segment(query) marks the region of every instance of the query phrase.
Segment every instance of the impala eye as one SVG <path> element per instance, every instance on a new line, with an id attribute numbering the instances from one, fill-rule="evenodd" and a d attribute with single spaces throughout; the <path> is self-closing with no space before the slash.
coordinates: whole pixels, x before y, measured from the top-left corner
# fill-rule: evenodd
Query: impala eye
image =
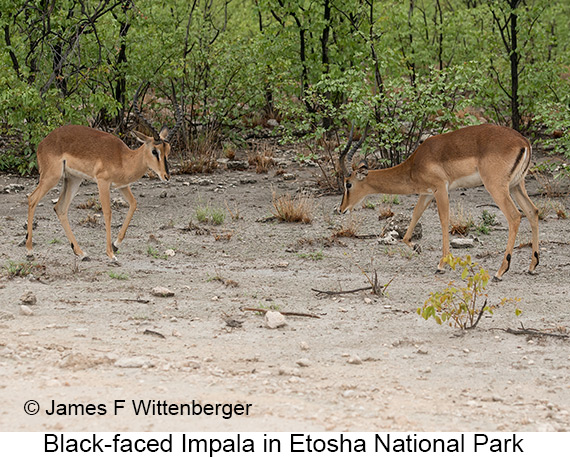
<path id="1" fill-rule="evenodd" d="M 156 158 L 159 162 L 160 160 L 160 155 L 159 151 L 155 148 L 153 148 L 152 153 Z"/>
<path id="2" fill-rule="evenodd" d="M 346 183 L 346 188 L 347 190 L 351 188 L 352 186 L 353 185 L 349 182 Z"/>

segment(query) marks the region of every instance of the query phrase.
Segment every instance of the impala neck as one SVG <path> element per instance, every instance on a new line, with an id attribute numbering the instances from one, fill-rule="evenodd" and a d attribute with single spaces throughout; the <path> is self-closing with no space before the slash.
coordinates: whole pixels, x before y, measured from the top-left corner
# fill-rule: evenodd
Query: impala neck
<path id="1" fill-rule="evenodd" d="M 420 193 L 423 191 L 417 188 L 416 184 L 412 181 L 411 172 L 409 161 L 405 162 L 394 167 L 386 169 L 373 170 L 369 171 L 366 181 L 372 192 L 370 193 L 403 194 L 411 194 Z"/>
<path id="2" fill-rule="evenodd" d="M 149 167 L 146 161 L 145 152 L 145 146 L 144 144 L 139 147 L 135 149 L 128 148 L 126 152 L 129 156 L 129 169 L 125 169 L 125 176 L 127 176 L 130 182 L 136 181 L 142 177 L 147 171 Z"/>

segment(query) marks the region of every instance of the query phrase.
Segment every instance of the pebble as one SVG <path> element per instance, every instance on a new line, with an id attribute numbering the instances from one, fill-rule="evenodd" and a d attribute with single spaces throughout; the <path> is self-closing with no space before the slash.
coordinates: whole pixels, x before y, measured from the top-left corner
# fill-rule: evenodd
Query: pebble
<path id="1" fill-rule="evenodd" d="M 301 350 L 306 351 L 310 350 L 309 349 L 309 346 L 307 342 L 303 341 L 302 340 L 299 344 Z"/>
<path id="2" fill-rule="evenodd" d="M 169 249 L 165 250 L 165 255 L 169 257 L 174 257 L 175 255 L 175 251 L 172 249 Z"/>
<path id="3" fill-rule="evenodd" d="M 297 368 L 293 368 L 286 366 L 280 366 L 278 370 L 278 374 L 282 376 L 300 376 L 300 370 Z"/>
<path id="4" fill-rule="evenodd" d="M 31 306 L 36 305 L 37 301 L 37 299 L 35 295 L 32 291 L 25 291 L 20 298 L 20 300 L 21 304 Z"/>
<path id="5" fill-rule="evenodd" d="M 160 286 L 153 288 L 151 292 L 153 296 L 164 297 L 169 297 L 174 296 L 174 292 L 164 287 Z"/>
<path id="6" fill-rule="evenodd" d="M 360 365 L 362 364 L 362 360 L 361 359 L 358 355 L 351 355 L 348 360 L 348 363 L 351 364 L 356 365 Z"/>
<path id="7" fill-rule="evenodd" d="M 138 356 L 133 357 L 128 357 L 119 359 L 113 364 L 117 367 L 122 368 L 135 368 L 150 367 L 154 366 L 154 363 L 148 359 L 144 357 Z"/>
<path id="8" fill-rule="evenodd" d="M 269 311 L 265 313 L 265 324 L 267 328 L 274 329 L 283 326 L 287 324 L 286 319 L 284 315 L 277 311 Z"/>
<path id="9" fill-rule="evenodd" d="M 450 241 L 450 243 L 451 247 L 456 248 L 469 248 L 474 246 L 474 240 L 469 238 L 455 238 Z"/>
<path id="10" fill-rule="evenodd" d="M 302 358 L 298 360 L 295 363 L 301 367 L 309 367 L 311 364 L 310 360 L 306 358 Z"/>
<path id="11" fill-rule="evenodd" d="M 26 316 L 30 316 L 34 314 L 32 309 L 26 305 L 21 305 L 20 308 L 20 312 L 21 314 Z"/>

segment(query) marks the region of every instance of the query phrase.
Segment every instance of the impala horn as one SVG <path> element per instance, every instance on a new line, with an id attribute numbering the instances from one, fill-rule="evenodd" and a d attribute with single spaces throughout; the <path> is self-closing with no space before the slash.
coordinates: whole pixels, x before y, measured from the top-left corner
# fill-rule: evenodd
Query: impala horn
<path id="1" fill-rule="evenodd" d="M 152 125 L 150 121 L 143 116 L 139 109 L 138 104 L 138 99 L 139 93 L 143 85 L 142 83 L 135 93 L 133 101 L 133 109 L 135 114 L 141 123 L 151 132 L 153 137 L 156 141 L 160 141 L 160 135 Z"/>
<path id="2" fill-rule="evenodd" d="M 351 148 L 353 140 L 354 130 L 354 123 L 351 127 L 351 130 L 349 136 L 348 143 L 339 155 L 339 161 L 341 170 L 344 177 L 350 176 L 350 173 L 347 167 L 347 164 L 351 164 L 353 156 L 363 143 L 367 136 L 369 125 L 367 122 L 364 132 L 361 137 L 359 141 Z"/>

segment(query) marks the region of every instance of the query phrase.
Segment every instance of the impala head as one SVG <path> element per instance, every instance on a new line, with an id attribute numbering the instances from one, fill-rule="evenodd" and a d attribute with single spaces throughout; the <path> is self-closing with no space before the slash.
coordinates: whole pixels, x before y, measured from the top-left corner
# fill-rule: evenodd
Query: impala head
<path id="1" fill-rule="evenodd" d="M 136 131 L 133 132 L 136 137 L 143 145 L 143 152 L 145 161 L 148 167 L 156 173 L 162 181 L 168 181 L 170 178 L 170 174 L 167 160 L 171 147 L 169 142 L 167 140 L 168 130 L 165 126 L 160 133 L 158 139 L 144 135 L 140 132 Z"/>
<path id="2" fill-rule="evenodd" d="M 368 166 L 367 162 L 363 160 L 353 172 L 344 179 L 344 190 L 342 202 L 339 208 L 339 212 L 344 214 L 348 213 L 357 205 L 369 194 L 366 179 L 368 175 Z"/>
<path id="3" fill-rule="evenodd" d="M 143 143 L 145 158 L 148 167 L 156 173 L 162 181 L 169 181 L 170 175 L 167 159 L 171 149 L 170 142 L 178 128 L 179 128 L 183 121 L 182 113 L 178 104 L 174 102 L 176 117 L 176 123 L 171 131 L 166 126 L 162 127 L 161 131 L 157 132 L 150 121 L 147 120 L 141 113 L 138 106 L 138 96 L 143 84 L 141 84 L 135 93 L 133 101 L 133 107 L 135 114 L 139 119 L 141 123 L 147 127 L 152 133 L 153 137 L 147 136 L 137 131 L 133 131 L 137 139 Z"/>
<path id="4" fill-rule="evenodd" d="M 347 169 L 347 163 L 351 164 L 354 155 L 366 138 L 368 129 L 368 123 L 359 141 L 351 148 L 354 130 L 354 125 L 351 129 L 348 142 L 344 149 L 339 155 L 339 163 L 344 179 L 344 191 L 342 201 L 338 211 L 343 214 L 351 211 L 353 207 L 362 201 L 367 194 L 366 189 L 366 177 L 368 173 L 368 166 L 365 160 L 361 161 L 357 168 L 351 172 Z"/>

